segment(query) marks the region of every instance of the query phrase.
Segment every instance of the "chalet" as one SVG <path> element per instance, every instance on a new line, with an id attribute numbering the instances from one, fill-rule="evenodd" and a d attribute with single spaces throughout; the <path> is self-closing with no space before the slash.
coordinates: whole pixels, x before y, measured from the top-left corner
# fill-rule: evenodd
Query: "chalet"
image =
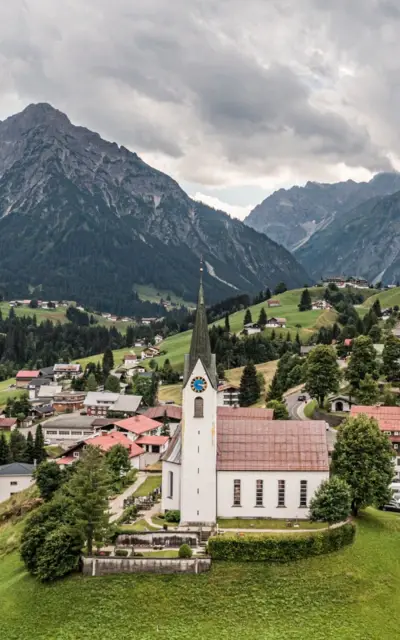
<path id="1" fill-rule="evenodd" d="M 282 305 L 278 299 L 271 299 L 267 301 L 267 303 L 268 307 L 272 308 L 273 307 L 278 307 Z"/>
<path id="2" fill-rule="evenodd" d="M 113 424 L 117 430 L 122 432 L 132 440 L 136 440 L 140 436 L 145 434 L 148 435 L 160 435 L 163 424 L 162 423 L 149 418 L 144 415 L 136 415 L 136 416 L 122 420 L 117 421 Z"/>
<path id="3" fill-rule="evenodd" d="M 63 391 L 60 387 L 60 391 L 53 396 L 53 407 L 57 413 L 69 413 L 82 410 L 84 407 L 84 401 L 86 397 L 86 392 L 76 391 Z"/>
<path id="4" fill-rule="evenodd" d="M 145 359 L 154 358 L 160 355 L 160 350 L 159 348 L 150 346 L 146 350 L 142 351 L 141 355 L 141 359 L 144 360 Z"/>
<path id="5" fill-rule="evenodd" d="M 155 407 L 152 407 L 146 410 L 143 415 L 148 418 L 164 423 L 168 423 L 169 431 L 170 436 L 172 437 L 181 421 L 182 413 L 182 409 L 180 406 L 172 404 L 165 404 L 163 405 L 159 405 Z"/>
<path id="6" fill-rule="evenodd" d="M 135 375 L 141 374 L 146 372 L 146 371 L 145 367 L 141 365 L 137 362 L 137 363 L 131 366 L 128 370 L 126 375 L 129 377 L 133 377 Z"/>
<path id="7" fill-rule="evenodd" d="M 39 377 L 31 380 L 27 386 L 29 398 L 30 401 L 34 401 L 37 397 L 41 386 L 47 386 L 52 384 L 52 380 L 48 378 L 43 377 Z"/>
<path id="8" fill-rule="evenodd" d="M 248 323 L 244 325 L 244 330 L 243 328 L 242 334 L 247 335 L 252 335 L 256 334 L 261 333 L 262 329 L 261 329 L 260 325 L 259 325 L 255 323 Z"/>
<path id="9" fill-rule="evenodd" d="M 36 370 L 22 370 L 17 373 L 16 378 L 16 386 L 19 388 L 28 388 L 29 383 L 33 380 L 38 378 L 42 375 L 40 371 Z"/>
<path id="10" fill-rule="evenodd" d="M 11 431 L 15 430 L 18 426 L 18 422 L 17 418 L 0 418 L 0 433 L 3 432 Z"/>
<path id="11" fill-rule="evenodd" d="M 124 415 L 134 415 L 140 406 L 142 399 L 140 396 L 128 395 L 124 395 L 116 393 L 104 392 L 89 392 L 86 397 L 83 403 L 88 415 L 95 416 L 106 416 L 109 411 L 121 413 Z"/>
<path id="12" fill-rule="evenodd" d="M 102 317 L 106 319 L 109 319 L 111 316 L 111 314 L 109 313 L 102 313 Z"/>
<path id="13" fill-rule="evenodd" d="M 271 328 L 285 328 L 286 326 L 286 318 L 283 318 L 273 317 L 268 319 L 266 323 L 266 327 Z"/>
<path id="14" fill-rule="evenodd" d="M 325 300 L 317 300 L 313 302 L 312 303 L 312 310 L 330 310 L 332 309 L 332 305 Z"/>
<path id="15" fill-rule="evenodd" d="M 138 358 L 136 354 L 128 353 L 124 355 L 124 364 L 126 367 L 130 367 L 136 363 Z"/>
<path id="16" fill-rule="evenodd" d="M 239 386 L 228 383 L 218 386 L 217 393 L 217 406 L 239 406 L 239 393 L 240 389 Z"/>
<path id="17" fill-rule="evenodd" d="M 142 318 L 141 323 L 143 325 L 148 326 L 156 322 L 157 322 L 157 318 L 153 317 L 149 318 Z"/>
<path id="18" fill-rule="evenodd" d="M 128 451 L 130 463 L 132 468 L 140 468 L 139 459 L 145 452 L 143 448 L 130 440 L 124 435 L 118 432 L 113 432 L 106 435 L 94 435 L 77 443 L 64 452 L 63 456 L 55 460 L 62 468 L 78 461 L 88 446 L 94 446 L 99 447 L 104 454 L 116 445 L 121 445 Z"/>
<path id="19" fill-rule="evenodd" d="M 50 417 L 54 415 L 54 409 L 52 404 L 42 404 L 44 405 L 39 405 L 32 408 L 31 412 L 33 417 L 40 419 Z"/>
<path id="20" fill-rule="evenodd" d="M 55 364 L 53 369 L 54 375 L 55 380 L 65 377 L 72 378 L 76 378 L 82 376 L 82 368 L 80 364 Z"/>
<path id="21" fill-rule="evenodd" d="M 141 348 L 146 346 L 146 344 L 145 340 L 139 339 L 138 338 L 135 342 L 134 346 L 137 348 Z"/>
<path id="22" fill-rule="evenodd" d="M 114 404 L 109 410 L 112 412 L 122 413 L 125 416 L 134 416 L 140 408 L 142 401 L 142 396 L 120 394 L 118 398 Z"/>
<path id="23" fill-rule="evenodd" d="M 388 436 L 392 444 L 396 456 L 398 455 L 400 446 L 400 407 L 396 406 L 374 406 L 352 405 L 350 415 L 353 417 L 362 414 L 366 415 L 377 420 L 380 430 Z M 396 477 L 400 479 L 400 457 L 395 457 L 395 469 Z"/>
<path id="24" fill-rule="evenodd" d="M 154 341 L 156 345 L 160 344 L 163 340 L 164 339 L 162 335 L 158 334 L 154 337 Z"/>

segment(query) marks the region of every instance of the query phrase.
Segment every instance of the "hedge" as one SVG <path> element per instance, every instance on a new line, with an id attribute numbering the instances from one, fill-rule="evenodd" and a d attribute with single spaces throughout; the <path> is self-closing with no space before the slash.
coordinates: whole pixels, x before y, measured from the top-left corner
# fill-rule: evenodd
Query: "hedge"
<path id="1" fill-rule="evenodd" d="M 208 540 L 208 552 L 212 559 L 216 560 L 243 561 L 253 561 L 286 562 L 324 554 L 338 550 L 344 546 L 352 543 L 354 539 L 356 530 L 355 525 L 351 523 L 346 523 L 338 527 L 309 534 L 250 535 L 246 534 L 240 536 L 231 534 L 212 537 Z"/>

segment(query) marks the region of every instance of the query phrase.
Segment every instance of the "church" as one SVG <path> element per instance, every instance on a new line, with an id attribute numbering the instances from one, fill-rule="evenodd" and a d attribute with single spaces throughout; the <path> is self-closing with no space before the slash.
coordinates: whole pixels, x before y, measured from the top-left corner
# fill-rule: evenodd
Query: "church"
<path id="1" fill-rule="evenodd" d="M 213 526 L 219 518 L 249 518 L 304 519 L 308 517 L 310 500 L 321 483 L 329 477 L 329 457 L 326 422 L 320 421 L 282 421 L 274 420 L 270 409 L 217 406 L 218 381 L 215 356 L 211 353 L 202 281 L 201 279 L 195 321 L 189 354 L 185 356 L 181 423 L 176 430 L 162 459 L 162 510 L 180 510 L 182 525 Z"/>

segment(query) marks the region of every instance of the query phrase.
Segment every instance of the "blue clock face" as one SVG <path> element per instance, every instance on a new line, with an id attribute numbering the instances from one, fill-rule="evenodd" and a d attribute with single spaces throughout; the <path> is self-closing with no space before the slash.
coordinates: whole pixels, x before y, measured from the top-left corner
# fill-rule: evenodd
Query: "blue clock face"
<path id="1" fill-rule="evenodd" d="M 197 393 L 201 393 L 205 391 L 207 387 L 207 381 L 202 377 L 196 377 L 192 379 L 191 383 L 191 387 L 193 391 Z"/>

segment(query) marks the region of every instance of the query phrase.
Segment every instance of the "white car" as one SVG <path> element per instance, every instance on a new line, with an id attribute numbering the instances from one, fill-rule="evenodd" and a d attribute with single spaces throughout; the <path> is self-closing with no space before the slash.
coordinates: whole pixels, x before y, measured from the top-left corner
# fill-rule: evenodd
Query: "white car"
<path id="1" fill-rule="evenodd" d="M 44 445 L 47 446 L 51 445 L 51 440 L 49 439 L 45 439 L 44 441 Z"/>

